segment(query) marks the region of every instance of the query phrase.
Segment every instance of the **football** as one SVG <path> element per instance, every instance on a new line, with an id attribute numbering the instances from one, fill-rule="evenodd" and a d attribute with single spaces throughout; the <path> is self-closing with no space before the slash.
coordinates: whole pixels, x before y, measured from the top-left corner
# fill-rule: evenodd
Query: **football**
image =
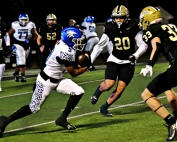
<path id="1" fill-rule="evenodd" d="M 89 55 L 86 53 L 79 55 L 77 60 L 78 60 L 77 64 L 78 68 L 86 67 L 88 63 Z"/>

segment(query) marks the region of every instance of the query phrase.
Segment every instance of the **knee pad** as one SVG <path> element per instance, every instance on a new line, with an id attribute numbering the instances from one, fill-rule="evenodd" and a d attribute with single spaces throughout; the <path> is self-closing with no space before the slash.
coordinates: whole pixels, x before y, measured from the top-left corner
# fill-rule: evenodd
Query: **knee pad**
<path id="1" fill-rule="evenodd" d="M 70 94 L 71 96 L 78 95 L 82 95 L 86 92 L 84 90 L 80 85 L 75 92 L 71 92 Z"/>

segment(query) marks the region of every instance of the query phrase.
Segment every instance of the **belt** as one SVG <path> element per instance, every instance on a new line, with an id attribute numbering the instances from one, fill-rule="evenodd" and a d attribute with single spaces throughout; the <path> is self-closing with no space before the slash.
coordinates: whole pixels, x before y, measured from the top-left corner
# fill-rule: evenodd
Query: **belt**
<path id="1" fill-rule="evenodd" d="M 43 71 L 41 71 L 40 74 L 42 78 L 46 81 L 46 80 L 50 79 L 50 82 L 53 83 L 58 83 L 59 81 L 59 79 L 55 79 L 50 77 Z"/>

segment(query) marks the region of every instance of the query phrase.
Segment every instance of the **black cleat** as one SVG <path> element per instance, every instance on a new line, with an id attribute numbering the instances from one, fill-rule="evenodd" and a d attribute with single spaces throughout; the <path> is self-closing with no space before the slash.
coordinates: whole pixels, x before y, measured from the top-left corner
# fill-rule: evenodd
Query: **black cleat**
<path id="1" fill-rule="evenodd" d="M 6 129 L 5 119 L 7 119 L 7 117 L 5 116 L 1 116 L 0 119 L 0 138 L 2 138 L 4 133 L 5 127 Z"/>
<path id="2" fill-rule="evenodd" d="M 89 71 L 91 71 L 95 70 L 95 67 L 92 65 L 89 69 Z"/>
<path id="3" fill-rule="evenodd" d="M 98 98 L 96 96 L 92 95 L 91 98 L 91 102 L 92 104 L 96 104 L 98 100 Z"/>
<path id="4" fill-rule="evenodd" d="M 99 112 L 105 116 L 106 117 L 112 117 L 114 116 L 110 113 L 109 113 L 107 109 L 100 108 L 99 111 Z"/>
<path id="5" fill-rule="evenodd" d="M 23 76 L 22 75 L 21 82 L 27 82 L 26 79 L 26 78 L 27 77 Z"/>
<path id="6" fill-rule="evenodd" d="M 168 139 L 167 137 L 166 141 L 173 141 L 174 137 L 175 139 L 177 128 L 177 120 L 175 123 L 169 126 L 168 127 Z"/>
<path id="7" fill-rule="evenodd" d="M 18 75 L 14 73 L 13 72 L 14 80 L 17 82 L 19 82 L 19 75 Z"/>
<path id="8" fill-rule="evenodd" d="M 67 120 L 62 121 L 58 119 L 55 121 L 55 124 L 58 126 L 60 126 L 66 129 L 67 130 L 75 130 L 77 128 L 66 121 Z"/>

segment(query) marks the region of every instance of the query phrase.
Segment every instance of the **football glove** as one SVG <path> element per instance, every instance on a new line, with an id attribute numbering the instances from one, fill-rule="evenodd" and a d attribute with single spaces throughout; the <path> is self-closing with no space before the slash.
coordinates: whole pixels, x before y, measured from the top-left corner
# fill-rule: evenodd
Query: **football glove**
<path id="1" fill-rule="evenodd" d="M 153 73 L 152 68 L 152 66 L 148 65 L 146 65 L 146 68 L 142 68 L 140 74 L 142 74 L 142 75 L 147 77 L 151 77 Z"/>
<path id="2" fill-rule="evenodd" d="M 133 55 L 132 54 L 129 58 L 129 61 L 134 64 L 136 60 L 136 57 Z"/>

